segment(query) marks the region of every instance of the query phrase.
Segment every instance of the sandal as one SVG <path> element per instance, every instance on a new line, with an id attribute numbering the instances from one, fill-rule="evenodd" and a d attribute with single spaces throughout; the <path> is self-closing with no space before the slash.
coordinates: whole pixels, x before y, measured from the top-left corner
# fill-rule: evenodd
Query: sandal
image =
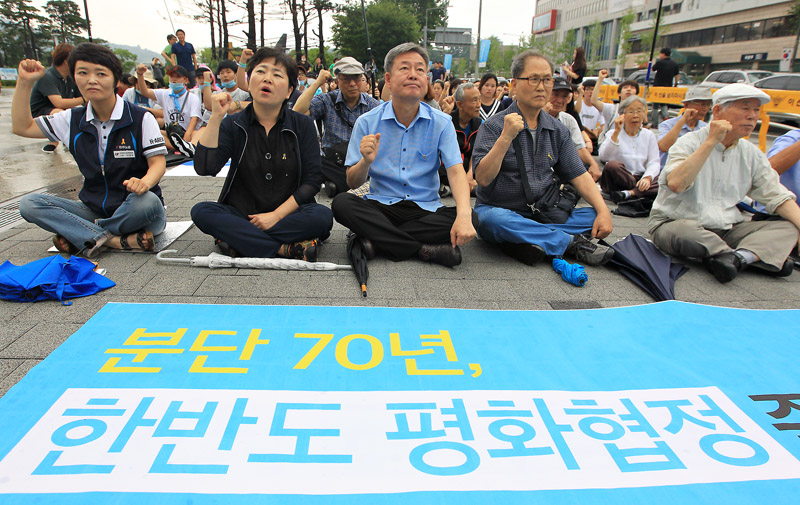
<path id="1" fill-rule="evenodd" d="M 52 240 L 54 245 L 59 252 L 68 254 L 73 255 L 78 253 L 79 249 L 69 242 L 69 241 L 59 234 L 54 235 Z"/>
<path id="2" fill-rule="evenodd" d="M 122 235 L 119 238 L 121 249 L 129 251 L 134 249 L 129 245 L 128 240 L 133 237 L 135 239 L 139 249 L 143 251 L 152 252 L 154 249 L 154 239 L 151 231 L 144 231 L 129 235 L 128 236 Z"/>

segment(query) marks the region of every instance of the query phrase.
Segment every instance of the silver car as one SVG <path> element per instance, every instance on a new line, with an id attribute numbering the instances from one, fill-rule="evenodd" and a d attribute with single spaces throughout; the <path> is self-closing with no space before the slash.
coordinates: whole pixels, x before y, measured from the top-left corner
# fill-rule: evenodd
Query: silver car
<path id="1" fill-rule="evenodd" d="M 701 84 L 707 86 L 714 88 L 720 88 L 729 84 L 738 83 L 753 84 L 757 81 L 773 75 L 773 72 L 760 70 L 742 70 L 732 69 L 730 70 L 721 70 L 710 73 Z"/>

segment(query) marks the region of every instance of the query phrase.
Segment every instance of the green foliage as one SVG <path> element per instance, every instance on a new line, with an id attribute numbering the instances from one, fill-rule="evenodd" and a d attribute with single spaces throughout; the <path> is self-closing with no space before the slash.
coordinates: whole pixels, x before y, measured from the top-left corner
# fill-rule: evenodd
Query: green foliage
<path id="1" fill-rule="evenodd" d="M 555 34 L 546 37 L 531 35 L 527 41 L 522 41 L 520 50 L 525 49 L 534 49 L 546 56 L 552 61 L 556 69 L 560 68 L 560 64 L 565 61 L 571 62 L 572 60 L 576 42 L 576 34 L 572 29 L 566 32 L 563 42 L 558 40 Z"/>
<path id="2" fill-rule="evenodd" d="M 598 69 L 595 64 L 599 57 L 601 42 L 601 33 L 602 27 L 599 20 L 595 20 L 589 27 L 587 43 L 590 50 L 586 52 L 586 62 L 587 64 L 586 75 L 594 75 Z"/>
<path id="3" fill-rule="evenodd" d="M 47 23 L 47 27 L 50 32 L 59 34 L 56 38 L 61 42 L 65 42 L 74 43 L 75 37 L 85 31 L 85 20 L 82 16 L 79 9 L 78 4 L 70 0 L 51 0 L 46 3 L 45 9 L 49 16 Z"/>
<path id="4" fill-rule="evenodd" d="M 641 33 L 641 46 L 643 51 L 636 59 L 636 63 L 639 65 L 646 65 L 650 58 L 650 53 L 653 41 L 653 37 L 656 29 L 656 18 L 653 18 L 652 23 L 652 28 L 649 29 Z M 671 27 L 667 26 L 663 26 L 659 21 L 658 28 L 658 37 L 662 37 L 669 33 Z M 656 46 L 653 57 L 656 57 L 660 48 Z"/>
<path id="5" fill-rule="evenodd" d="M 4 0 L 0 5 L 0 46 L 7 60 L 11 62 L 17 62 L 25 58 L 41 58 L 42 56 L 38 43 L 40 38 L 48 37 L 47 34 L 39 33 L 38 26 L 45 22 L 45 17 L 41 15 L 37 7 L 31 4 L 31 0 Z"/>
<path id="6" fill-rule="evenodd" d="M 433 41 L 435 28 L 447 26 L 448 16 L 447 10 L 448 0 L 396 0 L 396 3 L 400 6 L 406 7 L 409 11 L 413 13 L 419 26 L 424 29 L 426 18 L 426 9 L 432 9 L 427 11 L 428 41 Z"/>
<path id="7" fill-rule="evenodd" d="M 138 57 L 133 53 L 125 49 L 118 48 L 112 50 L 118 57 L 121 61 L 124 73 L 129 73 L 133 70 L 136 65 L 138 61 Z"/>
<path id="8" fill-rule="evenodd" d="M 788 19 L 789 25 L 792 29 L 793 33 L 796 33 L 800 28 L 800 0 L 794 0 L 790 6 L 787 12 Z"/>
<path id="9" fill-rule="evenodd" d="M 377 66 L 381 67 L 385 56 L 388 51 L 399 44 L 405 42 L 419 42 L 421 38 L 421 29 L 413 13 L 407 7 L 397 4 L 392 0 L 380 0 L 367 5 L 366 12 L 373 55 Z M 367 44 L 361 7 L 360 3 L 350 3 L 343 6 L 339 14 L 334 15 L 334 20 L 332 41 L 338 49 L 338 53 L 343 56 L 352 56 L 363 63 L 368 61 Z"/>
<path id="10" fill-rule="evenodd" d="M 510 73 L 511 63 L 515 54 L 518 52 L 516 47 L 512 47 L 508 46 L 504 47 L 501 40 L 495 36 L 490 36 L 489 39 L 491 42 L 489 54 L 487 60 L 487 66 L 486 70 L 496 74 L 496 75 L 510 77 Z"/>
<path id="11" fill-rule="evenodd" d="M 617 65 L 625 66 L 627 56 L 630 52 L 632 43 L 630 39 L 631 37 L 631 26 L 635 18 L 635 13 L 632 8 L 629 8 L 620 19 L 619 28 L 619 50 L 616 61 Z"/>

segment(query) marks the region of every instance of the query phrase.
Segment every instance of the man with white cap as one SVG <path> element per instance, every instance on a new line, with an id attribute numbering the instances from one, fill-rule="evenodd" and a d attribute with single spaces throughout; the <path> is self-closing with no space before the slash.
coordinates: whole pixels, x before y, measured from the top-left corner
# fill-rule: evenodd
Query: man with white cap
<path id="1" fill-rule="evenodd" d="M 321 140 L 323 154 L 322 161 L 322 170 L 329 196 L 334 196 L 349 189 L 346 178 L 345 160 L 348 145 L 356 119 L 379 105 L 378 101 L 361 91 L 361 84 L 364 68 L 355 58 L 346 57 L 337 61 L 333 67 L 333 72 L 337 79 L 338 89 L 315 96 L 316 91 L 331 77 L 330 71 L 321 70 L 317 78 L 300 96 L 293 107 L 294 111 L 309 115 L 315 120 L 322 120 L 324 127 L 324 133 Z"/>
<path id="2" fill-rule="evenodd" d="M 648 224 L 649 231 L 656 245 L 667 253 L 677 256 L 702 259 L 706 267 L 720 283 L 729 282 L 749 264 L 775 276 L 791 275 L 793 264 L 786 259 L 798 240 L 800 225 L 800 208 L 795 202 L 795 195 L 780 184 L 777 173 L 772 169 L 765 155 L 753 144 L 746 140 L 756 126 L 761 106 L 771 101 L 769 96 L 758 88 L 743 84 L 732 84 L 717 91 L 713 96 L 712 121 L 708 126 L 684 135 L 670 149 L 666 164 L 659 177 L 659 192 L 653 206 Z M 782 220 L 751 221 L 735 207 L 747 195 L 764 204 L 769 213 L 780 215 Z"/>
<path id="3" fill-rule="evenodd" d="M 684 112 L 680 116 L 663 121 L 658 125 L 658 146 L 661 153 L 660 163 L 662 170 L 666 162 L 668 151 L 681 136 L 704 127 L 708 124 L 703 120 L 711 107 L 712 101 L 711 88 L 704 86 L 695 86 L 688 89 L 683 100 Z"/>

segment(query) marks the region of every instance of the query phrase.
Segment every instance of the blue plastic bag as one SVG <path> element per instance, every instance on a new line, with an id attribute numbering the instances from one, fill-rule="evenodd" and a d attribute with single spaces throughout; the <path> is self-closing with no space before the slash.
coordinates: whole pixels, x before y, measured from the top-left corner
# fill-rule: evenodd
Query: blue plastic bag
<path id="1" fill-rule="evenodd" d="M 0 265 L 0 298 L 20 302 L 31 302 L 52 299 L 61 301 L 65 305 L 72 304 L 63 300 L 91 295 L 108 288 L 115 286 L 114 282 L 104 276 L 94 272 L 95 264 L 85 259 L 72 256 L 68 258 L 58 255 L 17 266 L 8 261 Z"/>

